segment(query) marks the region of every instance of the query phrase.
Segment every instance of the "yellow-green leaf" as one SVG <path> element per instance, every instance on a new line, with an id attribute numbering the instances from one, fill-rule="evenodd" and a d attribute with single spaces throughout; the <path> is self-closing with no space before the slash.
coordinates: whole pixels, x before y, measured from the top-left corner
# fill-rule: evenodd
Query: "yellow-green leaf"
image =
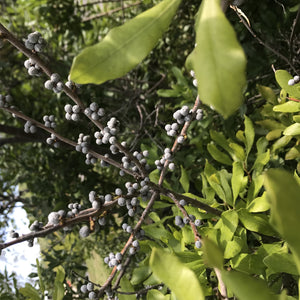
<path id="1" fill-rule="evenodd" d="M 152 251 L 150 258 L 150 266 L 155 276 L 159 278 L 162 282 L 166 284 L 175 295 L 178 300 L 204 300 L 205 298 L 204 294 L 197 277 L 194 272 L 183 264 L 176 256 L 161 249 L 155 248 Z"/>
<path id="2" fill-rule="evenodd" d="M 211 106 L 226 118 L 235 112 L 243 102 L 243 92 L 246 82 L 245 72 L 246 64 L 246 58 L 242 48 L 238 42 L 233 28 L 222 11 L 219 0 L 203 0 L 200 9 L 196 25 L 196 40 L 197 46 L 188 58 L 186 64 L 188 69 L 194 69 L 198 85 L 198 91 L 201 101 L 206 104 Z"/>
<path id="3" fill-rule="evenodd" d="M 85 48 L 74 60 L 70 71 L 71 80 L 77 83 L 82 84 L 93 83 L 100 84 L 108 80 L 114 79 L 123 76 L 143 60 L 154 47 L 163 34 L 168 28 L 181 0 L 165 0 L 152 8 L 140 14 L 123 25 L 112 29 L 104 39 L 95 45 Z"/>
<path id="4" fill-rule="evenodd" d="M 300 272 L 300 242 L 299 235 L 300 221 L 299 217 L 300 205 L 300 186 L 293 175 L 282 169 L 269 169 L 265 175 L 265 182 L 264 184 L 267 191 L 267 197 L 271 204 L 271 223 L 283 238 L 288 242 L 296 261 L 299 274 Z"/>

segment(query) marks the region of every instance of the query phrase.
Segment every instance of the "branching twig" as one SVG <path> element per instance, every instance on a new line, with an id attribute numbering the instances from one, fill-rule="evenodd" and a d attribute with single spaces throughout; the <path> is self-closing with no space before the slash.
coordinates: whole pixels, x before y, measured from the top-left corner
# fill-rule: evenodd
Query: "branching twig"
<path id="1" fill-rule="evenodd" d="M 273 48 L 268 44 L 264 42 L 261 38 L 259 38 L 256 34 L 244 19 L 239 12 L 236 6 L 231 5 L 231 7 L 235 12 L 239 18 L 240 20 L 249 32 L 257 41 L 260 44 L 269 50 L 281 59 L 286 62 L 295 73 L 297 73 L 296 69 L 294 67 L 289 59 Z"/>

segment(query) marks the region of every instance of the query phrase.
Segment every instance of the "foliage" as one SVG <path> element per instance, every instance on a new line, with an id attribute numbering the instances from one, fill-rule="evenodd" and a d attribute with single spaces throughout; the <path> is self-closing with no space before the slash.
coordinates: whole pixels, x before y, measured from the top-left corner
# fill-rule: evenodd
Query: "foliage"
<path id="1" fill-rule="evenodd" d="M 37 263 L 37 273 L 31 274 L 38 284 L 19 287 L 13 275 L 1 274 L 0 295 L 9 299 L 40 299 L 48 290 L 52 299 L 113 298 L 128 299 L 174 299 L 297 299 L 299 295 L 298 284 L 300 268 L 299 262 L 298 219 L 300 156 L 299 139 L 300 83 L 288 84 L 300 68 L 296 54 L 300 44 L 296 25 L 299 20 L 299 3 L 291 0 L 282 7 L 272 1 L 239 4 L 235 0 L 225 13 L 227 1 L 203 0 L 184 5 L 178 1 L 143 1 L 136 5 L 133 1 L 84 4 L 79 1 L 20 1 L 1 2 L 4 23 L 9 31 L 0 24 L 0 72 L 1 102 L 9 93 L 13 99 L 13 106 L 1 104 L 1 147 L 0 151 L 1 214 L 5 215 L 20 200 L 33 220 L 37 218 L 43 224 L 31 233 L 0 244 L 1 249 L 38 238 L 42 248 L 43 261 Z M 40 31 L 47 41 L 46 52 L 40 54 L 25 48 L 23 38 L 36 29 Z M 71 78 L 57 94 L 40 87 L 54 72 L 66 79 L 69 69 Z M 24 54 L 32 58 L 46 74 L 32 78 L 23 71 Z M 72 102 L 79 107 L 80 121 L 65 121 L 66 105 Z M 43 115 L 55 114 L 57 125 L 55 129 L 47 128 L 42 121 Z M 31 135 L 23 131 L 24 121 L 30 121 L 39 129 Z M 51 147 L 45 142 L 51 132 L 60 143 L 60 148 Z M 88 148 L 76 139 L 82 133 L 92 137 Z M 118 130 L 117 134 L 110 133 L 109 143 L 98 143 L 110 129 Z M 106 109 L 106 116 L 93 116 L 95 106 Z M 86 164 L 81 152 L 91 154 Z M 86 224 L 84 239 L 78 232 Z M 277 27 L 281 30 L 284 41 L 277 35 Z M 11 31 L 20 37 L 15 43 Z M 259 42 L 253 47 L 254 34 Z M 102 84 L 77 86 L 81 83 Z M 245 79 L 246 56 L 248 75 Z M 277 69 L 273 75 L 270 64 Z M 274 10 L 265 9 L 272 3 Z M 103 132 L 99 139 L 95 131 Z M 21 53 L 12 48 L 17 45 Z M 7 222 L 1 220 L 4 229 Z"/>

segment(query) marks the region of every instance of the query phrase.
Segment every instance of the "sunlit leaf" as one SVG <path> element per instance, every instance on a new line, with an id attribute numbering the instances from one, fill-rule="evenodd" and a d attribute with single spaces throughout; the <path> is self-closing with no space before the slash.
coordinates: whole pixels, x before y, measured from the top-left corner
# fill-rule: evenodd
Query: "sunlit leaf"
<path id="1" fill-rule="evenodd" d="M 264 281 L 258 279 L 244 273 L 236 271 L 222 271 L 222 278 L 226 285 L 239 299 L 244 300 L 275 300 L 279 298 L 271 292 L 268 288 Z"/>
<path id="2" fill-rule="evenodd" d="M 123 25 L 112 29 L 104 39 L 97 44 L 86 48 L 74 59 L 70 73 L 72 81 L 81 84 L 93 83 L 100 84 L 108 80 L 114 79 L 123 76 L 143 60 L 154 47 L 167 29 L 181 1 L 182 0 L 165 0 L 152 8 L 142 13 Z"/>
<path id="3" fill-rule="evenodd" d="M 198 91 L 201 101 L 206 104 L 211 106 L 226 118 L 236 111 L 242 103 L 243 99 L 243 90 L 245 86 L 246 80 L 245 74 L 246 60 L 242 47 L 238 43 L 234 30 L 222 11 L 219 0 L 204 0 L 201 5 L 198 19 L 196 25 L 196 47 L 187 60 L 187 67 L 194 70 L 198 84 Z"/>
<path id="4" fill-rule="evenodd" d="M 267 196 L 271 204 L 271 222 L 282 237 L 288 242 L 296 261 L 299 274 L 300 272 L 300 242 L 299 235 L 300 221 L 299 217 L 300 205 L 300 187 L 293 175 L 284 170 L 278 169 L 271 169 L 266 172 L 265 179 L 265 185 L 267 192 Z"/>
<path id="5" fill-rule="evenodd" d="M 156 276 L 169 287 L 171 291 L 175 294 L 178 300 L 200 300 L 205 299 L 202 289 L 198 280 L 194 272 L 185 266 L 176 256 L 161 249 L 153 248 L 150 258 L 150 264 L 151 268 Z"/>

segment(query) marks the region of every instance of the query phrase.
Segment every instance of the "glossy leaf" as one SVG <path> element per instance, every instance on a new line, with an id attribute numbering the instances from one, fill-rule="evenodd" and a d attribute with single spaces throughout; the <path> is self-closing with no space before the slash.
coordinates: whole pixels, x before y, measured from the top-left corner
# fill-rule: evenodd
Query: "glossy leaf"
<path id="1" fill-rule="evenodd" d="M 267 191 L 267 196 L 271 204 L 271 223 L 279 233 L 288 243 L 296 260 L 298 271 L 300 274 L 300 242 L 299 235 L 300 221 L 299 217 L 300 205 L 300 186 L 293 176 L 285 170 L 277 169 L 271 169 L 266 172 L 265 177 L 265 187 Z"/>
<path id="2" fill-rule="evenodd" d="M 176 296 L 177 300 L 200 300 L 205 299 L 203 291 L 197 278 L 194 272 L 184 265 L 176 256 L 161 249 L 155 248 L 152 251 L 150 258 L 150 265 L 153 272 L 161 281 L 165 283 Z"/>
<path id="3" fill-rule="evenodd" d="M 155 290 L 149 290 L 147 293 L 147 300 L 168 300 L 170 299 L 170 295 L 165 295 L 160 292 L 161 291 Z"/>
<path id="4" fill-rule="evenodd" d="M 263 98 L 269 102 L 269 103 L 274 104 L 278 103 L 276 95 L 272 89 L 266 86 L 258 85 L 258 89 Z"/>
<path id="5" fill-rule="evenodd" d="M 267 219 L 267 216 L 263 214 L 254 214 L 250 213 L 245 209 L 240 209 L 238 212 L 239 218 L 245 228 L 251 231 L 257 232 L 262 234 L 271 236 L 276 235 L 276 233 L 272 228 L 269 223 Z"/>
<path id="6" fill-rule="evenodd" d="M 188 193 L 189 189 L 190 181 L 188 175 L 186 171 L 183 167 L 182 165 L 181 168 L 181 176 L 179 180 L 179 181 L 181 184 L 185 192 Z"/>
<path id="7" fill-rule="evenodd" d="M 258 197 L 253 200 L 247 207 L 248 211 L 251 212 L 262 212 L 266 211 L 270 209 L 270 204 L 267 200 L 266 194 L 265 193 L 260 197 Z"/>
<path id="8" fill-rule="evenodd" d="M 221 217 L 223 225 L 221 228 L 221 237 L 227 241 L 233 240 L 232 239 L 237 228 L 239 219 L 238 216 L 237 212 L 234 210 L 229 210 L 222 213 Z"/>
<path id="9" fill-rule="evenodd" d="M 226 244 L 224 252 L 224 257 L 225 259 L 229 259 L 235 256 L 239 253 L 241 252 L 243 246 L 243 242 L 241 238 L 237 237 L 233 237 L 235 238 L 231 241 L 228 241 Z"/>
<path id="10" fill-rule="evenodd" d="M 288 253 L 273 253 L 265 257 L 263 261 L 265 265 L 269 268 L 268 275 L 276 273 L 286 273 L 295 275 L 299 275 L 295 262 L 292 255 Z"/>
<path id="11" fill-rule="evenodd" d="M 222 269 L 223 267 L 223 254 L 219 247 L 210 239 L 206 238 L 204 238 L 203 241 L 203 252 L 204 258 L 203 256 L 204 261 L 207 265 L 211 267 L 215 267 L 219 269 Z"/>
<path id="12" fill-rule="evenodd" d="M 300 84 L 297 84 L 292 86 L 288 85 L 288 81 L 293 78 L 287 71 L 283 70 L 277 70 L 275 73 L 276 80 L 277 82 L 280 86 L 283 89 L 292 97 L 300 98 Z"/>
<path id="13" fill-rule="evenodd" d="M 187 60 L 187 68 L 194 70 L 198 84 L 198 91 L 201 101 L 206 104 L 211 106 L 226 118 L 236 111 L 242 103 L 243 99 L 243 90 L 245 86 L 246 80 L 245 74 L 246 60 L 242 47 L 238 43 L 234 30 L 222 11 L 219 0 L 204 0 L 201 5 L 196 25 L 196 47 Z"/>
<path id="14" fill-rule="evenodd" d="M 223 164 L 227 165 L 231 165 L 232 163 L 232 161 L 229 156 L 225 153 L 221 151 L 213 144 L 208 144 L 207 147 L 207 149 L 211 156 L 217 161 Z"/>
<path id="15" fill-rule="evenodd" d="M 272 294 L 265 283 L 263 281 L 241 272 L 235 271 L 222 271 L 222 278 L 228 288 L 236 295 L 238 299 L 245 300 L 275 300 L 279 298 L 276 295 Z"/>
<path id="16" fill-rule="evenodd" d="M 290 135 L 294 136 L 296 135 L 300 135 L 300 123 L 295 123 L 286 128 L 283 132 L 284 135 Z"/>
<path id="17" fill-rule="evenodd" d="M 245 133 L 246 143 L 246 147 L 247 157 L 252 147 L 254 140 L 255 134 L 253 124 L 251 120 L 251 119 L 246 116 L 245 117 L 245 122 L 244 120 L 245 128 Z"/>
<path id="18" fill-rule="evenodd" d="M 104 39 L 97 44 L 86 48 L 74 59 L 70 73 L 72 81 L 81 84 L 85 84 L 89 83 L 100 84 L 108 80 L 118 78 L 124 75 L 132 69 L 145 58 L 148 54 L 155 46 L 164 33 L 168 28 L 171 21 L 176 12 L 181 0 L 165 0 L 152 8 L 142 13 L 123 25 L 112 29 Z"/>
<path id="19" fill-rule="evenodd" d="M 64 296 L 64 287 L 63 283 L 65 276 L 65 272 L 62 266 L 60 266 L 55 269 L 56 273 L 55 282 L 54 280 L 54 285 L 53 300 L 62 300 Z"/>
<path id="20" fill-rule="evenodd" d="M 288 112 L 292 113 L 295 112 L 299 112 L 300 110 L 300 104 L 299 102 L 289 101 L 288 102 L 278 105 L 274 106 L 273 109 L 276 112 Z"/>
<path id="21" fill-rule="evenodd" d="M 233 164 L 232 175 L 231 184 L 232 186 L 233 198 L 234 203 L 239 194 L 241 188 L 243 184 L 244 172 L 243 166 L 241 162 L 235 162 Z"/>
<path id="22" fill-rule="evenodd" d="M 31 284 L 27 283 L 26 283 L 24 288 L 20 288 L 19 291 L 22 295 L 26 297 L 26 299 L 35 300 L 39 300 L 41 299 L 39 294 L 38 292 Z"/>

